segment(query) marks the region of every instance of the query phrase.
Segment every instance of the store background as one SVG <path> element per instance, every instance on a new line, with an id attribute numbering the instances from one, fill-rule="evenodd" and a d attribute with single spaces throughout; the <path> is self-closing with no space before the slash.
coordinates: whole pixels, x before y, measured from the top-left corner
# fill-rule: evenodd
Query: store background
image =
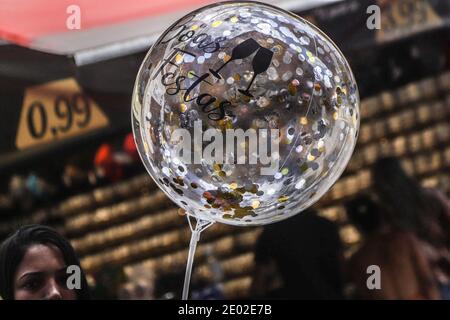
<path id="1" fill-rule="evenodd" d="M 182 1 L 182 6 L 176 6 L 176 1 L 137 1 L 122 12 L 123 3 L 100 1 L 90 7 L 86 1 L 79 1 L 87 23 L 79 30 L 65 30 L 61 23 L 67 14 L 54 9 L 55 19 L 42 19 L 51 1 L 5 1 L 0 2 L 0 145 L 0 241 L 22 224 L 37 223 L 53 226 L 70 240 L 80 257 L 93 289 L 94 298 L 123 298 L 168 299 L 178 297 L 181 288 L 190 234 L 186 219 L 178 214 L 178 210 L 154 184 L 138 158 L 130 131 L 130 96 L 138 68 L 153 39 L 173 21 L 184 13 L 212 1 Z M 357 79 L 361 97 L 361 128 L 357 148 L 344 174 L 316 206 L 321 215 L 337 224 L 347 257 L 353 253 L 361 242 L 361 236 L 349 220 L 344 209 L 345 203 L 371 188 L 371 167 L 377 159 L 388 156 L 398 157 L 409 174 L 420 180 L 423 186 L 437 188 L 450 195 L 450 38 L 449 29 L 450 3 L 446 1 L 421 0 L 411 1 L 299 1 L 267 1 L 295 12 L 317 25 L 333 39 L 346 55 Z M 194 266 L 193 293 L 203 297 L 223 294 L 224 298 L 248 298 L 254 261 L 254 245 L 262 229 L 215 225 L 202 235 Z M 366 8 L 372 4 L 380 5 L 384 16 L 381 30 L 369 30 L 366 26 L 367 17 Z M 65 107 L 53 108 L 57 96 L 63 96 L 73 102 L 73 120 L 69 126 Z M 98 14 L 102 5 L 108 6 L 110 14 Z M 57 2 L 63 9 L 70 1 Z M 43 118 L 47 121 L 46 131 L 42 129 Z"/>

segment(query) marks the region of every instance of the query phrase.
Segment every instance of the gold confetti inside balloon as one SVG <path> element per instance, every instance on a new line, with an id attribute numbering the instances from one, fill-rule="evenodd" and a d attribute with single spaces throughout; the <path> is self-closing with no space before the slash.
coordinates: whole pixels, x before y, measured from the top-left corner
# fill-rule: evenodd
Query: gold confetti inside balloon
<path id="1" fill-rule="evenodd" d="M 235 225 L 261 225 L 285 219 L 307 208 L 324 195 L 345 169 L 355 145 L 359 127 L 359 96 L 353 74 L 344 56 L 330 39 L 314 25 L 291 13 L 266 4 L 251 2 L 226 2 L 209 5 L 184 16 L 161 35 L 148 52 L 138 74 L 133 94 L 132 125 L 138 149 L 145 167 L 161 189 L 175 202 L 190 214 L 198 218 Z"/>

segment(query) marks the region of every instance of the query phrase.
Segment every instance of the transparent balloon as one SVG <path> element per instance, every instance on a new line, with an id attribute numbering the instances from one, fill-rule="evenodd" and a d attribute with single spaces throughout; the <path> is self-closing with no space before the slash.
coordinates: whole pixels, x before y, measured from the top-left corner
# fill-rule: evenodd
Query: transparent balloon
<path id="1" fill-rule="evenodd" d="M 344 56 L 332 41 L 314 25 L 291 13 L 266 4 L 251 2 L 215 3 L 191 13 L 176 22 L 156 41 L 147 54 L 138 74 L 133 94 L 132 124 L 135 138 L 143 163 L 160 188 L 177 204 L 198 219 L 241 226 L 262 225 L 285 219 L 309 207 L 324 195 L 343 172 L 353 152 L 359 130 L 359 96 L 354 76 Z"/>

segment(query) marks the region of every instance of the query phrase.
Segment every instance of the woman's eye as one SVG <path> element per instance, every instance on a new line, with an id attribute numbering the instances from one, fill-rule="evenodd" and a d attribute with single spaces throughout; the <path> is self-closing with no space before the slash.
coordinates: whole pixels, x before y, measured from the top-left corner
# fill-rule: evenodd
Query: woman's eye
<path id="1" fill-rule="evenodd" d="M 25 288 L 29 290 L 33 290 L 31 291 L 37 290 L 40 286 L 41 285 L 41 281 L 37 279 L 27 281 L 24 285 L 24 289 Z"/>
<path id="2" fill-rule="evenodd" d="M 69 275 L 65 273 L 64 273 L 60 275 L 59 275 L 57 279 L 57 280 L 59 284 L 60 285 L 66 287 L 68 276 L 69 278 Z"/>

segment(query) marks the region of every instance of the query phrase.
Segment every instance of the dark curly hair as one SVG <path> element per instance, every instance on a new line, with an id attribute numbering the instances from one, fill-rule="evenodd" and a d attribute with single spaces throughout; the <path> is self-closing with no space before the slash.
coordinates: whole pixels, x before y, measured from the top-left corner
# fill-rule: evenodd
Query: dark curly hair
<path id="1" fill-rule="evenodd" d="M 414 179 L 407 175 L 398 159 L 393 157 L 387 157 L 378 160 L 373 167 L 373 183 L 374 190 L 386 212 L 385 217 L 388 223 L 392 226 L 402 230 L 406 230 L 414 232 L 423 239 L 433 243 L 431 228 L 431 224 L 438 219 L 437 215 L 442 209 L 440 203 L 428 195 L 424 188 Z"/>

